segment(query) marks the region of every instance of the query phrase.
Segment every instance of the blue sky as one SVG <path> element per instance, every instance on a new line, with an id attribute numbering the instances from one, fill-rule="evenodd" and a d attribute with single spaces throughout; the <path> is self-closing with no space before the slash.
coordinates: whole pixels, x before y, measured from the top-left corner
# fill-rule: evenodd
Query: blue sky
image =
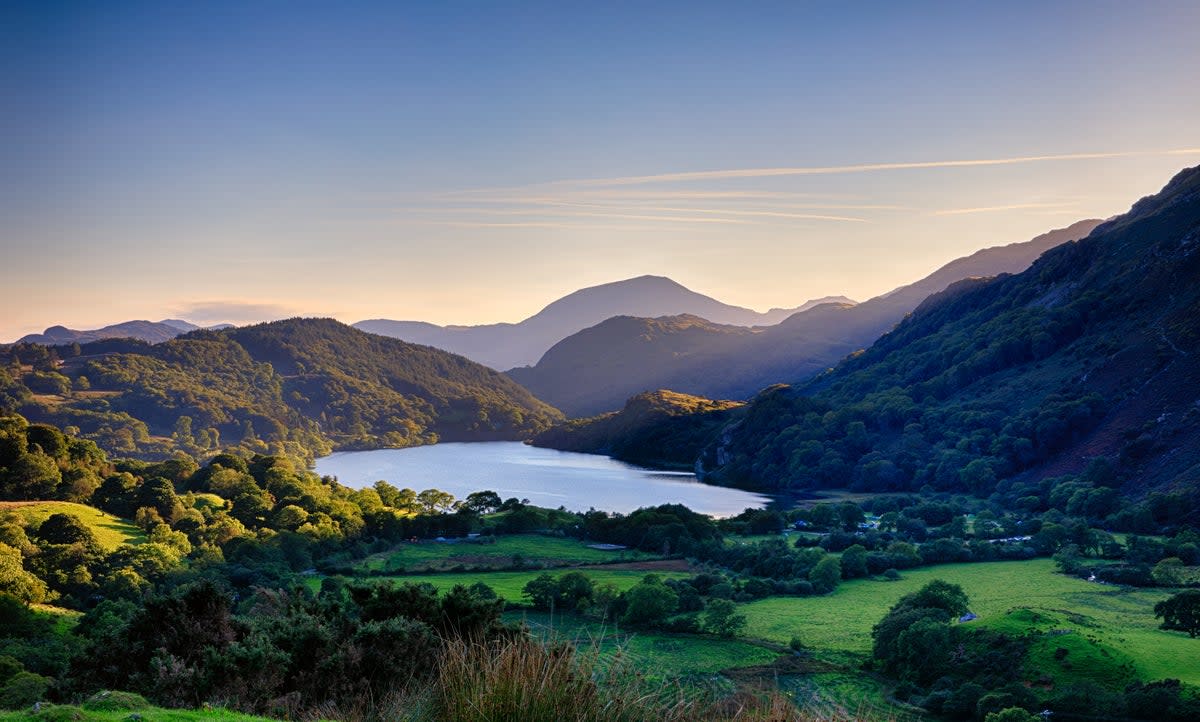
<path id="1" fill-rule="evenodd" d="M 85 327 L 132 318 L 248 321 L 292 314 L 406 318 L 458 324 L 520 319 L 575 288 L 647 273 L 662 274 L 730 303 L 765 309 L 831 293 L 866 298 L 919 278 L 940 264 L 984 246 L 1020 241 L 1084 217 L 1113 215 L 1200 159 L 1199 5 L 1193 2 L 1107 3 L 595 3 L 6 3 L 0 13 L 0 78 L 7 100 L 0 111 L 0 242 L 7 262 L 0 266 L 0 341 L 56 323 Z M 1042 159 L 969 165 L 941 161 Z"/>

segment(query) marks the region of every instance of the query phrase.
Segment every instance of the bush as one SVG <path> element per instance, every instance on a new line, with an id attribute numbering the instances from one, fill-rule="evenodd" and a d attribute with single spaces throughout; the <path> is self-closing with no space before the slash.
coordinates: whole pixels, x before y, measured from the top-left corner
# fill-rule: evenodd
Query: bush
<path id="1" fill-rule="evenodd" d="M 151 706 L 143 696 L 131 692 L 103 690 L 91 696 L 81 705 L 85 710 L 96 711 L 128 711 L 145 709 Z"/>
<path id="2" fill-rule="evenodd" d="M 28 707 L 41 700 L 49 688 L 51 680 L 46 677 L 26 671 L 20 671 L 13 675 L 0 689 L 0 709 L 19 709 Z"/>

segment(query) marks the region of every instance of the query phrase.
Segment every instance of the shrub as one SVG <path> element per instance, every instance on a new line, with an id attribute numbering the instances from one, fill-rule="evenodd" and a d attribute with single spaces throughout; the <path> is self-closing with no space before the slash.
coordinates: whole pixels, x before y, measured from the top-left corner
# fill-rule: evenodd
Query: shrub
<path id="1" fill-rule="evenodd" d="M 0 709 L 19 709 L 27 707 L 41 700 L 50 686 L 50 679 L 27 671 L 20 671 L 13 675 L 0 689 Z"/>
<path id="2" fill-rule="evenodd" d="M 145 709 L 150 706 L 149 702 L 142 696 L 131 692 L 103 690 L 89 697 L 81 706 L 86 710 L 95 711 L 128 711 Z"/>

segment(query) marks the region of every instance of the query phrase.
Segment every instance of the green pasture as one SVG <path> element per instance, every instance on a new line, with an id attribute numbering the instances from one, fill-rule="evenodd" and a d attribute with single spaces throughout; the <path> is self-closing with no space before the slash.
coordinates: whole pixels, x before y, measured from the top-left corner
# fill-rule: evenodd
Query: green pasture
<path id="1" fill-rule="evenodd" d="M 555 577 L 572 570 L 546 571 L 542 570 L 522 571 L 476 572 L 402 575 L 374 577 L 375 580 L 388 580 L 398 583 L 431 584 L 442 593 L 458 585 L 469 586 L 478 582 L 486 584 L 494 590 L 498 596 L 511 603 L 524 604 L 523 589 L 527 583 L 545 572 Z M 647 575 L 652 573 L 664 578 L 687 578 L 689 574 L 681 572 L 655 572 L 623 570 L 583 569 L 578 571 L 585 573 L 598 587 L 610 583 L 619 591 L 625 591 L 633 586 Z M 320 589 L 321 578 L 310 578 L 309 583 L 312 588 Z"/>
<path id="2" fill-rule="evenodd" d="M 1200 685 L 1200 640 L 1191 640 L 1185 633 L 1161 631 L 1153 614 L 1153 605 L 1171 594 L 1164 590 L 1135 590 L 1093 583 L 1056 573 L 1053 561 L 1040 559 L 1027 561 L 945 565 L 906 571 L 899 581 L 856 580 L 845 582 L 831 595 L 795 598 L 775 597 L 746 604 L 742 608 L 748 619 L 746 636 L 786 643 L 795 635 L 810 649 L 843 657 L 863 657 L 871 652 L 871 629 L 900 597 L 937 578 L 961 585 L 969 597 L 971 609 L 980 618 L 969 623 L 1015 633 L 1069 629 L 1068 633 L 1056 632 L 1053 637 L 1035 637 L 1030 662 L 1041 670 L 1047 656 L 1066 643 L 1079 662 L 1044 671 L 1053 679 L 1087 675 L 1087 668 L 1116 683 L 1120 669 L 1131 670 L 1143 679 L 1177 678 L 1186 683 Z M 1026 617 L 1009 612 L 1026 608 L 1041 616 L 1035 625 Z"/>
<path id="3" fill-rule="evenodd" d="M 63 501 L 38 501 L 36 502 L 0 502 L 0 517 L 13 513 L 27 526 L 38 526 L 53 514 L 60 513 L 72 515 L 89 527 L 102 547 L 110 551 L 123 544 L 141 544 L 146 538 L 141 529 L 127 521 L 89 506 Z"/>
<path id="4" fill-rule="evenodd" d="M 527 565 L 549 567 L 645 560 L 659 557 L 632 549 L 614 551 L 593 549 L 577 539 L 530 534 L 521 534 L 444 542 L 427 541 L 404 543 L 389 551 L 372 555 L 355 567 L 363 572 L 447 571 L 457 567 L 470 568 L 510 568 L 518 560 Z"/>
<path id="5" fill-rule="evenodd" d="M 725 639 L 695 635 L 667 635 L 623 629 L 620 625 L 583 620 L 573 615 L 551 615 L 539 612 L 519 611 L 505 613 L 506 621 L 524 621 L 533 631 L 551 639 L 571 641 L 585 654 L 598 652 L 604 659 L 623 658 L 636 669 L 652 678 L 667 677 L 675 678 L 715 674 L 725 669 L 769 664 L 780 656 L 779 652 L 736 639 Z M 669 669 L 669 675 L 662 674 Z"/>

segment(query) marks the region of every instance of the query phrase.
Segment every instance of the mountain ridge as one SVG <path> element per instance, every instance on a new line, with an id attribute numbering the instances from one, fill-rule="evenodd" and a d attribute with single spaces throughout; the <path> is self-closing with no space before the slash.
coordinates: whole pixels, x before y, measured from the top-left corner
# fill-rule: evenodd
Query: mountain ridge
<path id="1" fill-rule="evenodd" d="M 728 327 L 708 321 L 679 323 L 660 316 L 640 324 L 627 320 L 615 324 L 611 318 L 557 342 L 535 366 L 510 369 L 507 373 L 539 397 L 573 417 L 590 416 L 618 409 L 634 394 L 661 388 L 708 398 L 746 399 L 770 384 L 800 380 L 831 366 L 844 357 L 870 344 L 931 296 L 971 276 L 1002 274 L 1025 268 L 1050 248 L 1087 235 L 1102 222 L 1091 218 L 1037 236 L 1031 240 L 984 249 L 940 267 L 924 278 L 858 304 L 823 303 L 789 316 L 773 326 L 746 329 L 746 333 L 732 333 Z"/>
<path id="2" fill-rule="evenodd" d="M 97 329 L 83 330 L 71 329 L 61 325 L 50 326 L 40 334 L 27 334 L 13 343 L 30 343 L 52 346 L 94 342 L 107 339 L 132 338 L 154 344 L 163 342 L 189 332 L 205 328 L 181 319 L 165 319 L 157 322 L 145 320 L 132 320 L 109 325 Z M 206 328 L 218 328 L 228 327 L 227 323 Z"/>
<path id="3" fill-rule="evenodd" d="M 351 324 L 361 330 L 449 350 L 500 370 L 535 364 L 550 347 L 567 336 L 616 316 L 654 317 L 692 314 L 720 324 L 750 327 L 773 324 L 825 302 L 855 303 L 842 295 L 814 299 L 791 309 L 776 308 L 763 313 L 727 304 L 694 291 L 665 276 L 644 275 L 580 289 L 549 303 L 537 313 L 519 322 L 469 326 L 457 325 L 441 326 L 421 321 L 399 321 L 387 319 L 370 319 Z"/>
<path id="4" fill-rule="evenodd" d="M 702 466 L 715 480 L 790 488 L 846 486 L 866 491 L 932 489 L 997 495 L 1003 504 L 1042 504 L 1046 479 L 1069 480 L 1101 517 L 1106 513 L 1104 484 L 1135 495 L 1179 494 L 1159 499 L 1147 513 L 1169 519 L 1169 506 L 1200 512 L 1200 292 L 1200 167 L 1182 170 L 1161 191 L 1136 202 L 1128 213 L 1102 223 L 1084 238 L 1053 247 L 1023 272 L 961 282 L 926 302 L 872 346 L 805 384 L 767 389 L 747 406 L 741 423 L 703 451 Z"/>

